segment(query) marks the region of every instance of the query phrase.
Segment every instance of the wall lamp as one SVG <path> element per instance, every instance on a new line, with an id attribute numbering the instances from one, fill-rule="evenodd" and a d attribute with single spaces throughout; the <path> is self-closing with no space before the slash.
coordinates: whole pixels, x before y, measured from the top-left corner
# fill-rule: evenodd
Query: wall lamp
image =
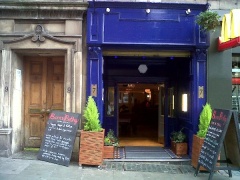
<path id="1" fill-rule="evenodd" d="M 146 13 L 149 14 L 151 10 L 150 9 L 146 9 Z"/>
<path id="2" fill-rule="evenodd" d="M 186 11 L 186 14 L 190 14 L 191 12 L 190 8 L 189 10 L 188 8 Z"/>
<path id="3" fill-rule="evenodd" d="M 110 8 L 106 8 L 106 12 L 109 13 L 110 12 Z"/>

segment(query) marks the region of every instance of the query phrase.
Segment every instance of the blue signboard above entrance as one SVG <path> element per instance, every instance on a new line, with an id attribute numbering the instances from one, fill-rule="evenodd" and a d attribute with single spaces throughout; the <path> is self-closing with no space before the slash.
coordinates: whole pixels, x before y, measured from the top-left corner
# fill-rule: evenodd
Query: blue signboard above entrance
<path id="1" fill-rule="evenodd" d="M 206 10 L 207 5 L 181 4 L 153 3 L 137 3 L 105 2 L 90 2 L 90 7 L 88 10 L 88 16 L 90 20 L 88 22 L 88 44 L 117 44 L 121 43 L 126 44 L 137 44 L 160 45 L 174 46 L 178 45 L 207 45 L 207 39 L 199 33 L 199 28 L 195 21 L 196 15 L 202 11 Z"/>

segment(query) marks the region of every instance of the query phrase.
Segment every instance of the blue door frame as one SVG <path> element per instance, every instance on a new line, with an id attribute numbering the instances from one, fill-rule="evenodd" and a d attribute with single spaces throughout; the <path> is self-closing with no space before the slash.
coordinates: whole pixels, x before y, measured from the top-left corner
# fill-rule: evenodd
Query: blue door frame
<path id="1" fill-rule="evenodd" d="M 189 152 L 191 152 L 192 136 L 197 132 L 198 128 L 199 114 L 207 99 L 206 74 L 207 49 L 209 45 L 209 35 L 201 31 L 199 27 L 195 22 L 196 16 L 201 12 L 207 10 L 209 4 L 199 4 L 143 3 L 119 2 L 95 2 L 93 1 L 89 3 L 89 8 L 87 14 L 87 44 L 88 48 L 87 65 L 87 95 L 93 95 L 93 90 L 95 87 L 97 91 L 94 95 L 99 109 L 101 122 L 103 123 L 103 91 L 104 84 L 103 77 L 103 68 L 104 64 L 103 55 L 104 51 L 116 51 L 116 49 L 132 49 L 140 51 L 144 50 L 157 51 L 188 51 L 192 58 L 189 69 L 189 76 L 190 82 L 188 92 L 190 98 L 188 102 L 189 111 L 186 113 L 180 113 L 178 119 L 181 123 L 179 128 L 185 127 L 184 131 L 188 134 Z M 199 89 L 203 90 L 203 96 L 199 95 Z M 165 136 L 169 136 L 170 132 L 166 132 Z M 191 13 L 185 13 L 190 8 Z"/>

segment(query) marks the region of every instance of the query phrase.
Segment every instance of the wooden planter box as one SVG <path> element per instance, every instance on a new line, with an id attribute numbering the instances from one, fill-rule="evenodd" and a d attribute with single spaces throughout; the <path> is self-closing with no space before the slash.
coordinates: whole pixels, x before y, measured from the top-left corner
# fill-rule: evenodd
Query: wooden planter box
<path id="1" fill-rule="evenodd" d="M 185 143 L 176 143 L 172 141 L 171 142 L 171 150 L 177 155 L 186 155 L 187 153 L 187 147 L 188 149 L 187 143 L 183 142 Z"/>
<path id="2" fill-rule="evenodd" d="M 103 161 L 103 156 L 104 138 L 104 130 L 101 132 L 97 132 L 83 131 L 82 129 L 80 137 L 80 142 L 79 161 L 79 165 L 84 165 L 82 164 L 89 165 L 101 165 Z"/>
<path id="3" fill-rule="evenodd" d="M 103 157 L 103 159 L 113 159 L 114 157 L 114 151 L 115 147 L 113 146 L 104 146 Z"/>
<path id="4" fill-rule="evenodd" d="M 198 162 L 199 157 L 200 153 L 204 140 L 204 138 L 201 138 L 196 135 L 193 136 L 192 147 L 192 158 L 191 165 L 195 168 L 197 168 Z M 207 170 L 201 166 L 200 166 L 199 170 L 202 171 Z"/>

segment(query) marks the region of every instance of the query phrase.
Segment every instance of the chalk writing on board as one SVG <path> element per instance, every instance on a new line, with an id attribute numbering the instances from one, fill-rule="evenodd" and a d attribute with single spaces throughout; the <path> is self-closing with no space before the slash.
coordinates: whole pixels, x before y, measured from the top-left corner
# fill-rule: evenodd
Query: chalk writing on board
<path id="1" fill-rule="evenodd" d="M 78 121 L 79 123 L 80 114 L 74 113 L 69 113 L 61 111 L 53 111 L 49 116 L 46 129 L 45 128 L 45 133 L 44 138 L 41 145 L 40 151 L 38 155 L 38 159 L 63 165 L 68 166 L 70 161 L 72 151 L 77 129 Z"/>
<path id="2" fill-rule="evenodd" d="M 213 167 L 217 161 L 218 156 L 223 140 L 225 131 L 226 133 L 226 127 L 225 129 L 226 122 L 230 120 L 230 111 L 228 110 L 224 110 L 214 109 L 213 112 L 210 124 L 201 150 L 199 158 L 199 164 L 206 168 L 210 171 Z"/>
<path id="3" fill-rule="evenodd" d="M 240 138 L 239 140 L 240 135 L 239 128 L 238 113 L 237 111 L 217 109 L 213 111 L 213 115 L 211 121 L 203 146 L 202 146 L 200 155 L 197 168 L 195 172 L 195 176 L 197 176 L 200 166 L 202 166 L 208 170 L 210 174 L 208 179 L 211 180 L 215 171 L 220 170 L 228 170 L 229 177 L 232 177 L 232 173 L 231 170 L 240 170 L 240 148 L 239 150 L 240 144 Z M 221 159 L 221 165 L 217 165 L 217 158 L 219 158 L 220 150 L 224 143 L 225 160 Z"/>

